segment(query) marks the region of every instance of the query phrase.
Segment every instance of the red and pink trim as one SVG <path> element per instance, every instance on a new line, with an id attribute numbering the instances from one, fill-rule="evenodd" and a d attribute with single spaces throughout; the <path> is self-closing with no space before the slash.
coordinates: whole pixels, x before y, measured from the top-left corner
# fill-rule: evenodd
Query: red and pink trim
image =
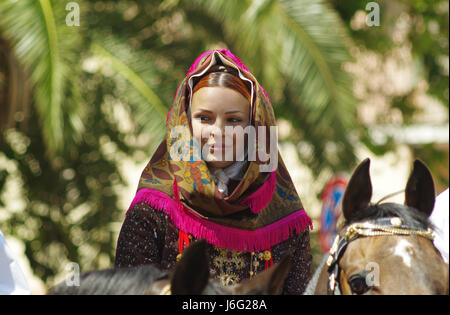
<path id="1" fill-rule="evenodd" d="M 253 213 L 257 213 L 263 209 L 269 203 L 272 198 L 273 194 L 275 190 L 276 180 L 276 171 L 273 171 L 268 178 L 260 188 L 252 194 L 239 203 L 242 205 L 246 205 L 250 208 Z"/>
<path id="2" fill-rule="evenodd" d="M 262 251 L 287 239 L 294 234 L 312 228 L 312 222 L 304 210 L 301 209 L 276 222 L 254 231 L 246 230 L 224 226 L 201 218 L 183 205 L 160 191 L 148 188 L 144 188 L 139 190 L 131 204 L 129 209 L 136 204 L 144 202 L 156 210 L 162 211 L 168 215 L 175 226 L 186 233 L 192 234 L 195 238 L 204 239 L 209 243 L 221 248 L 225 248 L 243 252 Z"/>

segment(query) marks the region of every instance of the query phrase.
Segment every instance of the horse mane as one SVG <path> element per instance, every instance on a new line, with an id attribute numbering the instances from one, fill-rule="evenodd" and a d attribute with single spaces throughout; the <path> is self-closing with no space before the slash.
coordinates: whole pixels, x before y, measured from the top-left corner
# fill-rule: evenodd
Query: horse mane
<path id="1" fill-rule="evenodd" d="M 403 224 L 413 229 L 420 229 L 427 230 L 428 228 L 435 229 L 434 225 L 431 222 L 425 214 L 414 208 L 404 205 L 393 203 L 385 203 L 381 204 L 377 203 L 378 204 L 370 204 L 367 208 L 357 211 L 353 214 L 351 218 L 347 218 L 345 225 L 347 226 L 354 223 L 370 220 L 380 219 L 381 218 L 398 217 L 402 220 Z"/>
<path id="2" fill-rule="evenodd" d="M 93 295 L 97 294 L 104 295 L 122 295 L 126 294 L 137 295 L 145 294 L 149 289 L 150 285 L 155 281 L 165 278 L 169 276 L 168 272 L 162 270 L 152 265 L 138 266 L 140 267 L 122 268 L 111 269 L 87 272 L 81 275 L 79 285 L 68 285 L 65 281 L 50 290 L 49 294 L 56 295 Z"/>

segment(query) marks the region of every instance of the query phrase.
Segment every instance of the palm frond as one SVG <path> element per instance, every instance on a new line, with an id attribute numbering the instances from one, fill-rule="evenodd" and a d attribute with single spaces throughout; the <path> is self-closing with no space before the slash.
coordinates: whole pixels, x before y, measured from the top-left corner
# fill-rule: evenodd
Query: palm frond
<path id="1" fill-rule="evenodd" d="M 168 113 L 167 108 L 163 103 L 159 97 L 144 81 L 141 77 L 122 61 L 106 50 L 98 44 L 94 44 L 93 48 L 93 52 L 106 59 L 115 70 L 121 75 L 126 78 L 129 83 L 138 91 L 156 111 L 160 116 L 160 118 L 164 119 Z"/>
<path id="2" fill-rule="evenodd" d="M 154 64 L 154 58 L 138 50 L 133 50 L 122 40 L 110 37 L 106 37 L 99 41 L 95 41 L 91 49 L 93 56 L 100 58 L 103 64 L 109 66 L 117 75 L 126 80 L 127 84 L 120 87 L 120 95 L 116 95 L 129 105 L 135 126 L 137 134 L 144 133 L 150 135 L 150 142 L 147 149 L 152 152 L 163 138 L 165 131 L 165 122 L 168 112 L 169 107 L 161 97 L 160 88 L 165 83 L 161 79 L 162 75 L 158 72 L 157 65 Z"/>
<path id="3" fill-rule="evenodd" d="M 74 85 L 71 81 L 77 78 L 75 65 L 77 58 L 73 56 L 79 50 L 80 36 L 79 29 L 71 29 L 64 23 L 66 14 L 64 4 L 58 1 L 42 0 L 36 1 L 30 0 L 14 1 L 0 1 L 0 8 L 1 15 L 0 24 L 1 35 L 12 43 L 14 53 L 30 74 L 30 78 L 33 86 L 33 99 L 41 120 L 42 131 L 47 145 L 48 155 L 54 156 L 62 152 L 66 140 L 63 135 L 70 134 L 78 135 L 83 129 L 80 116 L 80 109 L 76 107 L 68 109 L 65 104 L 70 104 L 65 99 L 65 92 L 69 87 Z M 70 121 L 65 121 L 64 116 L 68 111 L 70 115 Z M 72 52 L 66 57 L 63 52 Z M 68 133 L 66 129 L 72 129 Z"/>

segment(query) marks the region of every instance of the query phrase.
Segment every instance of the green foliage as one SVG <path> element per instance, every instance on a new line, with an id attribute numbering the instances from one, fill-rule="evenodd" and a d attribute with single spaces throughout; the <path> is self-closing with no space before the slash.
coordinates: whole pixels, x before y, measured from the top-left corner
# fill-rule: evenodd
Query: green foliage
<path id="1" fill-rule="evenodd" d="M 0 25 L 2 36 L 13 43 L 14 53 L 27 70 L 33 85 L 33 99 L 35 107 L 38 111 L 43 135 L 45 140 L 45 147 L 49 156 L 54 157 L 64 149 L 63 143 L 72 138 L 79 138 L 84 129 L 80 112 L 82 102 L 77 91 L 78 84 L 76 68 L 70 66 L 76 63 L 80 51 L 81 33 L 67 27 L 59 27 L 65 23 L 65 16 L 64 5 L 61 1 L 53 3 L 48 0 L 41 0 L 9 1 L 1 0 L 0 5 L 1 14 Z M 71 136 L 64 139 L 64 134 L 61 129 Z M 63 115 L 68 115 L 71 119 L 65 120 Z"/>
<path id="2" fill-rule="evenodd" d="M 65 153 L 60 159 L 57 167 L 51 166 L 46 156 L 44 140 L 41 133 L 36 111 L 34 111 L 28 125 L 27 136 L 16 130 L 7 130 L 4 135 L 4 141 L 0 142 L 0 151 L 9 159 L 15 161 L 22 185 L 20 189 L 26 202 L 25 208 L 21 211 L 11 212 L 1 227 L 5 234 L 13 235 L 24 241 L 27 256 L 33 270 L 38 277 L 51 284 L 55 275 L 64 271 L 65 263 L 72 262 L 80 263 L 82 270 L 92 270 L 111 266 L 117 237 L 117 228 L 112 224 L 123 220 L 123 209 L 117 209 L 118 196 L 116 191 L 126 184 L 118 168 L 121 156 L 126 157 L 133 152 L 125 142 L 125 134 L 118 131 L 118 127 L 105 118 L 106 114 L 103 106 L 94 106 L 101 103 L 106 90 L 110 89 L 115 85 L 92 75 L 84 75 L 85 88 L 91 85 L 94 80 L 102 80 L 94 89 L 84 88 L 83 99 L 87 100 L 88 110 L 85 122 L 90 127 L 77 145 L 66 148 Z M 24 149 L 17 150 L 18 137 L 26 138 L 24 142 L 28 144 Z M 9 202 L 8 196 L 2 196 L 5 203 Z"/>
<path id="3" fill-rule="evenodd" d="M 392 1 L 386 0 L 376 1 L 380 8 L 380 27 L 371 27 L 355 28 L 351 26 L 351 21 L 357 11 L 364 11 L 368 1 L 362 0 L 343 1 L 331 0 L 330 2 L 345 22 L 347 28 L 356 44 L 362 45 L 367 49 L 376 51 L 384 54 L 400 44 L 400 40 L 396 40 L 392 35 L 394 30 L 404 28 L 407 33 L 407 40 L 412 49 L 413 54 L 423 68 L 423 77 L 429 85 L 428 93 L 441 101 L 444 106 L 449 106 L 449 82 L 448 65 L 446 71 L 444 64 L 446 58 L 448 64 L 449 46 L 449 0 L 434 0 L 430 1 L 420 0 L 406 0 Z M 413 106 L 408 101 L 410 100 L 406 96 L 402 103 L 404 107 L 400 106 L 401 110 L 408 111 L 407 107 Z"/>

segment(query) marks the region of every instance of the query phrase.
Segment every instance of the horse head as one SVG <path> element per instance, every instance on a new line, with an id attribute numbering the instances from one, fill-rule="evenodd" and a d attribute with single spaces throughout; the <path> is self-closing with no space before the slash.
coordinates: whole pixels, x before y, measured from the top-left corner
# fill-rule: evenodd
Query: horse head
<path id="1" fill-rule="evenodd" d="M 366 159 L 355 169 L 344 194 L 342 206 L 343 213 L 338 222 L 338 235 L 332 248 L 326 264 L 321 271 L 315 293 L 319 294 L 334 293 L 336 286 L 342 294 L 448 294 L 448 267 L 433 244 L 432 225 L 428 219 L 433 210 L 435 199 L 434 183 L 430 171 L 421 161 L 416 160 L 405 189 L 405 201 L 403 205 L 394 203 L 371 203 L 372 187 L 369 169 L 371 160 Z"/>

